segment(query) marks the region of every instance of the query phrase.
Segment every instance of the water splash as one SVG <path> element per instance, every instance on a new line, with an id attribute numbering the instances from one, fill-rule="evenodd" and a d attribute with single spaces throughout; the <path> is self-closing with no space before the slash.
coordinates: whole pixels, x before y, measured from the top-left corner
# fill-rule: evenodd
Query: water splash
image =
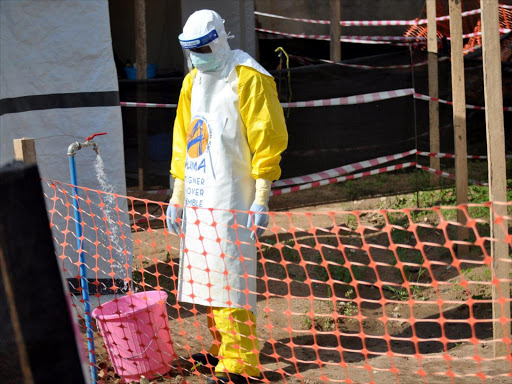
<path id="1" fill-rule="evenodd" d="M 104 214 L 107 220 L 108 228 L 110 232 L 110 240 L 112 248 L 120 255 L 122 255 L 123 249 L 120 238 L 121 230 L 116 220 L 117 216 L 113 209 L 116 207 L 116 199 L 114 195 L 117 192 L 116 187 L 109 183 L 105 171 L 103 159 L 98 151 L 94 165 L 97 179 L 103 191 L 107 193 L 101 195 L 101 198 L 104 205 Z M 116 275 L 120 278 L 127 273 L 122 265 L 124 262 L 119 263 L 113 263 L 112 266 L 116 270 Z M 124 280 L 125 288 L 127 283 L 125 279 Z"/>

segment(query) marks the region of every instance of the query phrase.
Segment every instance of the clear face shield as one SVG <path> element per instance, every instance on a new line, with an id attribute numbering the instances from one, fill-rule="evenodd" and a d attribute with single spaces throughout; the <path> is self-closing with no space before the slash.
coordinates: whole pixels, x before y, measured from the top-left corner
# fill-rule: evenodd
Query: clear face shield
<path id="1" fill-rule="evenodd" d="M 184 56 L 188 66 L 189 71 L 195 68 L 203 72 L 216 71 L 222 64 L 219 59 L 219 56 L 215 54 L 215 40 L 217 40 L 219 36 L 216 30 L 214 29 L 205 35 L 194 39 L 186 39 L 183 33 L 178 37 L 183 51 Z"/>

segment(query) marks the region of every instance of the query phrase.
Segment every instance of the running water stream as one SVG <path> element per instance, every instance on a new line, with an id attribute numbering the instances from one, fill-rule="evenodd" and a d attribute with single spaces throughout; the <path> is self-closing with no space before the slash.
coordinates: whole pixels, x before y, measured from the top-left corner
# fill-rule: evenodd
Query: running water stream
<path id="1" fill-rule="evenodd" d="M 100 196 L 101 201 L 104 205 L 103 210 L 106 220 L 107 218 L 106 225 L 110 233 L 109 241 L 113 252 L 112 257 L 117 261 L 111 264 L 114 271 L 116 279 L 123 279 L 125 285 L 124 289 L 126 290 L 127 286 L 127 279 L 125 279 L 127 272 L 123 266 L 124 260 L 117 259 L 123 255 L 123 246 L 121 243 L 121 229 L 117 223 L 122 221 L 117 215 L 114 209 L 117 203 L 114 195 L 116 192 L 116 187 L 109 183 L 105 172 L 103 159 L 98 152 L 94 165 L 97 179 L 101 187 L 103 192 Z"/>

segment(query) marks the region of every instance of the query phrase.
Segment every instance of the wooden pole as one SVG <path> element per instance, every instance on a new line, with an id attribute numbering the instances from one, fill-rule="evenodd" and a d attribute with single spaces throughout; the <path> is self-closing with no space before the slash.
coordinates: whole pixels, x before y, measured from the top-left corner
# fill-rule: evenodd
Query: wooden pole
<path id="1" fill-rule="evenodd" d="M 15 160 L 21 161 L 27 164 L 37 164 L 35 144 L 35 140 L 31 138 L 22 138 L 20 139 L 14 139 L 13 142 L 14 148 Z"/>
<path id="2" fill-rule="evenodd" d="M 137 78 L 140 82 L 137 86 L 137 101 L 146 102 L 146 85 L 144 81 L 147 77 L 147 57 L 146 34 L 146 5 L 145 0 L 135 0 L 135 29 L 136 51 L 136 68 Z M 143 108 L 137 108 L 137 125 L 138 159 L 138 173 L 139 189 L 144 191 L 145 183 L 145 171 L 147 167 L 147 111 Z"/>
<path id="3" fill-rule="evenodd" d="M 146 13 L 145 0 L 135 0 L 135 28 L 136 50 L 136 65 L 137 79 L 141 80 L 146 79 L 147 75 L 147 57 L 146 34 Z"/>
<path id="4" fill-rule="evenodd" d="M 463 45 L 462 30 L 461 0 L 449 0 L 450 29 L 451 45 L 451 68 L 452 90 L 454 133 L 455 150 L 456 200 L 457 205 L 468 204 L 468 182 L 467 159 L 466 126 L 466 104 L 465 95 Z M 469 235 L 467 227 L 463 226 L 458 226 L 458 241 L 466 240 Z M 462 210 L 457 210 L 457 219 L 459 223 L 464 225 L 466 222 L 466 216 Z M 464 257 L 467 253 L 469 247 L 458 245 L 458 257 Z"/>
<path id="5" fill-rule="evenodd" d="M 429 96 L 435 98 L 439 98 L 438 86 L 439 82 L 438 77 L 438 49 L 437 32 L 436 9 L 436 0 L 427 0 L 427 27 L 428 39 L 427 43 L 428 55 L 428 74 Z M 430 152 L 436 153 L 440 153 L 439 120 L 439 104 L 437 100 L 429 100 L 429 118 L 430 130 L 429 134 L 430 142 Z M 434 157 L 430 157 L 430 167 L 436 169 L 440 170 L 440 158 Z M 430 182 L 432 186 L 439 186 L 440 178 L 438 175 L 430 174 Z"/>
<path id="6" fill-rule="evenodd" d="M 330 60 L 337 62 L 341 61 L 341 44 L 340 40 L 341 36 L 341 27 L 340 23 L 341 13 L 341 7 L 340 0 L 330 0 Z"/>
<path id="7" fill-rule="evenodd" d="M 501 53 L 498 8 L 498 0 L 481 0 L 481 7 L 484 84 L 488 160 L 489 184 L 489 200 L 493 202 L 506 202 L 506 164 L 502 85 L 501 66 Z M 511 336 L 511 317 L 509 300 L 502 304 L 497 301 L 501 299 L 510 300 L 510 281 L 501 281 L 496 285 L 492 286 L 493 314 L 493 326 L 494 352 L 495 357 L 508 355 L 507 345 L 499 340 Z M 498 241 L 491 242 L 492 274 L 493 278 L 502 279 L 509 279 L 511 268 L 506 239 L 508 228 L 506 219 L 501 225 L 495 223 L 496 219 L 507 215 L 507 207 L 503 205 L 493 205 L 494 211 L 491 211 L 490 230 L 490 237 Z M 506 320 L 504 324 L 499 321 L 503 316 Z"/>

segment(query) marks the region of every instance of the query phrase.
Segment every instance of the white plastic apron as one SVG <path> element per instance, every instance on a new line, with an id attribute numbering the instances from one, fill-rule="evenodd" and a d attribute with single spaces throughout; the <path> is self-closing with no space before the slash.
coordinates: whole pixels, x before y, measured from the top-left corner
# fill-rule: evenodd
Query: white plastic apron
<path id="1" fill-rule="evenodd" d="M 252 157 L 238 109 L 238 79 L 235 67 L 239 61 L 268 75 L 251 57 L 240 51 L 234 51 L 232 59 L 222 71 L 216 72 L 197 73 L 192 89 L 191 104 L 191 124 L 187 133 L 187 154 L 185 170 L 185 202 L 183 231 L 185 235 L 180 256 L 180 269 L 178 287 L 178 301 L 217 307 L 243 307 L 256 312 L 256 275 L 257 271 L 256 250 L 247 228 L 247 214 L 230 212 L 236 210 L 248 211 L 254 199 L 255 182 L 251 175 L 251 163 Z"/>

